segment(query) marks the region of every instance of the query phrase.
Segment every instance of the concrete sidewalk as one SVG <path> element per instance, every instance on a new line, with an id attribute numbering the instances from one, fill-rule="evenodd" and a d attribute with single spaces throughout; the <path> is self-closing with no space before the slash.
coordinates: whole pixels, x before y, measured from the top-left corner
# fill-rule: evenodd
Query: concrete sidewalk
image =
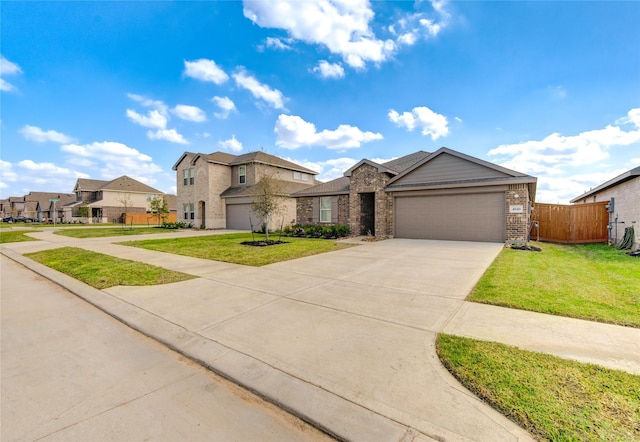
<path id="1" fill-rule="evenodd" d="M 538 350 L 589 361 L 614 366 L 635 372 L 640 365 L 640 330 L 609 326 L 606 339 L 601 338 L 601 324 L 574 328 L 574 319 L 556 318 L 549 323 L 547 315 L 480 306 L 462 301 L 501 249 L 500 244 L 405 240 L 395 239 L 257 268 L 208 261 L 110 244 L 119 239 L 75 241 L 73 245 L 196 275 L 198 279 L 163 286 L 145 287 L 115 287 L 101 292 L 20 256 L 27 251 L 69 245 L 71 238 L 39 234 L 44 241 L 3 246 L 2 252 L 66 287 L 126 323 L 267 398 L 331 434 L 349 440 L 529 440 L 530 435 L 461 387 L 441 365 L 435 352 L 435 337 L 439 331 L 500 341 L 519 335 L 529 346 L 555 342 Z M 593 342 L 601 345 L 555 348 L 556 342 Z M 540 323 L 547 333 L 540 335 Z"/>

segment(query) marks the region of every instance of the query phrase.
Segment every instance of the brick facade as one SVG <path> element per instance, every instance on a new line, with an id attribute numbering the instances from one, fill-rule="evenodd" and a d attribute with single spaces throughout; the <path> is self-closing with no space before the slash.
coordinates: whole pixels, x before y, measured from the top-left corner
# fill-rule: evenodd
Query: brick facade
<path id="1" fill-rule="evenodd" d="M 513 184 L 508 186 L 506 193 L 505 215 L 506 217 L 506 231 L 505 238 L 506 243 L 524 245 L 528 240 L 530 216 L 529 192 L 527 184 Z M 511 213 L 511 207 L 523 206 L 523 213 Z"/>
<path id="2" fill-rule="evenodd" d="M 393 230 L 393 199 L 391 194 L 384 191 L 384 187 L 390 178 L 388 174 L 378 172 L 377 168 L 369 164 L 364 163 L 360 166 L 351 172 L 350 189 L 349 199 L 350 203 L 349 214 L 349 225 L 352 233 L 359 234 L 371 234 L 377 236 L 388 236 L 392 234 Z M 369 220 L 366 214 L 371 212 L 367 212 L 368 198 L 363 199 L 361 194 L 374 194 L 373 201 L 374 206 L 373 215 L 373 231 L 370 232 Z"/>

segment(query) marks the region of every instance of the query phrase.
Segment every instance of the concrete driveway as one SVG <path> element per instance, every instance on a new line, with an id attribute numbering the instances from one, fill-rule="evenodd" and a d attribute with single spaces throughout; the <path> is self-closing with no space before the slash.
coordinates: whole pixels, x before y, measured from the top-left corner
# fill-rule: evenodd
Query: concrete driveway
<path id="1" fill-rule="evenodd" d="M 74 291 L 120 319 L 262 395 L 340 438 L 351 440 L 530 440 L 530 435 L 460 386 L 440 363 L 435 351 L 435 337 L 462 306 L 464 298 L 502 248 L 502 244 L 393 239 L 374 243 L 359 242 L 358 247 L 257 268 L 215 262 L 98 242 L 81 241 L 78 246 L 194 274 L 201 278 L 174 284 L 149 287 L 116 287 L 102 291 L 76 287 Z M 71 279 L 57 273 L 51 277 L 73 285 Z"/>
<path id="2" fill-rule="evenodd" d="M 501 244 L 407 240 L 395 239 L 373 243 L 364 243 L 358 247 L 257 268 L 209 263 L 201 278 L 164 287 L 114 287 L 107 292 L 214 342 L 286 374 L 290 381 L 301 382 L 401 425 L 400 429 L 392 425 L 391 434 L 362 434 L 353 422 L 344 422 L 344 410 L 300 390 L 287 392 L 288 397 L 279 399 L 288 407 L 297 401 L 305 402 L 314 420 L 318 409 L 323 409 L 320 423 L 334 432 L 337 425 L 345 427 L 336 434 L 355 440 L 387 440 L 399 438 L 410 428 L 435 439 L 454 440 L 515 440 L 528 437 L 527 433 L 487 406 L 461 387 L 441 365 L 435 352 L 435 336 L 463 304 L 464 298 L 502 248 Z M 250 373 L 248 384 L 260 386 L 262 373 L 253 380 Z M 250 364 L 240 370 L 250 372 L 255 369 Z M 192 268 L 202 269 L 194 262 Z"/>

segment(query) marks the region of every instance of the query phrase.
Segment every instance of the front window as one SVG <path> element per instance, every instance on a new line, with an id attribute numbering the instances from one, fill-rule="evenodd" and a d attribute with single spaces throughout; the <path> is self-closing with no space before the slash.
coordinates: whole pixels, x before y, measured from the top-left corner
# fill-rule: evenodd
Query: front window
<path id="1" fill-rule="evenodd" d="M 295 172 L 294 170 L 293 175 L 294 179 L 297 180 L 307 181 L 309 180 L 309 176 L 307 173 Z"/>
<path id="2" fill-rule="evenodd" d="M 242 165 L 243 166 L 239 166 L 239 183 L 241 184 L 245 184 L 246 182 L 246 166 Z"/>
<path id="3" fill-rule="evenodd" d="M 185 169 L 184 171 L 183 169 L 183 185 L 188 185 L 189 181 L 189 169 Z"/>
<path id="4" fill-rule="evenodd" d="M 192 168 L 190 169 L 189 170 L 190 176 L 189 181 L 190 179 L 189 184 L 192 185 L 194 184 L 194 169 Z"/>
<path id="5" fill-rule="evenodd" d="M 194 220 L 195 216 L 194 209 L 194 204 L 192 203 L 183 203 L 183 208 L 184 220 Z"/>
<path id="6" fill-rule="evenodd" d="M 331 222 L 331 204 L 332 200 L 331 197 L 320 197 L 320 222 L 327 223 Z"/>

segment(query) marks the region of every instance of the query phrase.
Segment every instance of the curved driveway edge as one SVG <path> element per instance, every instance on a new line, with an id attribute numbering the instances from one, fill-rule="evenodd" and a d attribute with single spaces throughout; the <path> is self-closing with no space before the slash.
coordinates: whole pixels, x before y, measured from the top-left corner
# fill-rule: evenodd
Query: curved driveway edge
<path id="1" fill-rule="evenodd" d="M 2 253 L 63 286 L 123 322 L 264 397 L 340 439 L 364 441 L 413 440 L 531 440 L 529 434 L 466 391 L 441 365 L 434 349 L 435 336 L 464 304 L 464 298 L 499 252 L 501 244 L 398 240 L 389 240 L 258 268 L 239 266 L 147 251 L 98 241 L 74 240 L 76 246 L 195 274 L 201 278 L 174 284 L 149 287 L 116 287 L 100 291 L 21 256 L 20 252 L 69 244 L 56 238 L 59 244 L 43 243 L 2 249 Z"/>

